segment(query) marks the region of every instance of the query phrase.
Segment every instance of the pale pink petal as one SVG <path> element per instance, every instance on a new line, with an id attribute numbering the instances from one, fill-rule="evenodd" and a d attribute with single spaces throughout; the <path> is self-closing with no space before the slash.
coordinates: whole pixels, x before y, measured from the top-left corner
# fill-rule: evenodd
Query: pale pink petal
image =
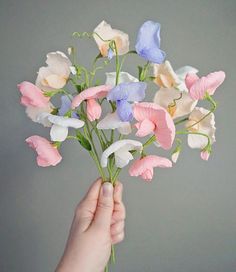
<path id="1" fill-rule="evenodd" d="M 92 87 L 85 90 L 81 92 L 81 93 L 74 97 L 73 101 L 72 102 L 72 106 L 71 104 L 72 109 L 73 109 L 79 106 L 82 101 L 90 99 L 96 99 L 105 97 L 111 89 L 112 87 L 109 85 L 99 85 L 101 86 Z"/>
<path id="2" fill-rule="evenodd" d="M 202 159 L 207 161 L 209 159 L 210 155 L 211 154 L 207 151 L 202 151 L 201 153 L 201 157 Z"/>
<path id="3" fill-rule="evenodd" d="M 175 126 L 173 121 L 170 115 L 165 109 L 154 103 L 141 102 L 143 103 L 139 103 L 135 104 L 133 109 L 134 117 L 137 121 L 141 122 L 147 119 L 152 122 L 156 126 L 152 133 L 155 133 L 157 140 L 160 144 L 162 148 L 167 149 L 171 148 L 173 141 L 175 137 Z"/>
<path id="4" fill-rule="evenodd" d="M 188 89 L 189 91 L 192 86 L 199 78 L 196 74 L 197 73 L 188 73 L 185 78 L 185 84 Z"/>
<path id="5" fill-rule="evenodd" d="M 144 137 L 148 135 L 149 134 L 153 133 L 153 132 L 155 128 L 155 124 L 151 121 L 148 119 L 144 119 L 144 120 L 135 124 L 135 127 L 138 129 L 136 133 L 136 136 L 140 137 Z"/>
<path id="6" fill-rule="evenodd" d="M 49 104 L 49 99 L 51 98 L 43 96 L 43 93 L 38 87 L 31 83 L 26 81 L 25 81 L 21 83 L 17 85 L 17 86 L 19 90 L 22 95 L 21 100 L 21 104 L 27 107 L 27 106 L 31 106 L 40 108 L 47 107 Z"/>
<path id="7" fill-rule="evenodd" d="M 134 162 L 129 169 L 129 174 L 132 176 L 140 176 L 144 179 L 147 180 L 151 180 L 153 176 L 153 168 L 156 167 L 165 168 L 172 167 L 172 162 L 168 159 L 166 158 L 153 155 L 148 155 Z"/>
<path id="8" fill-rule="evenodd" d="M 101 106 L 97 103 L 95 99 L 88 99 L 87 102 L 87 116 L 90 121 L 93 121 L 100 118 L 102 111 L 102 110 Z"/>
<path id="9" fill-rule="evenodd" d="M 221 71 L 217 71 L 219 72 L 214 72 L 207 75 L 207 92 L 211 95 L 213 95 L 216 89 L 224 82 L 225 78 L 225 72 Z"/>
<path id="10" fill-rule="evenodd" d="M 33 149 L 35 150 L 38 156 L 37 157 L 37 163 L 38 165 L 44 167 L 53 165 L 51 166 L 53 166 L 57 165 L 62 159 L 62 158 L 58 151 L 56 147 L 55 147 L 46 139 L 42 137 L 35 135 L 30 137 L 25 140 L 28 145 Z"/>

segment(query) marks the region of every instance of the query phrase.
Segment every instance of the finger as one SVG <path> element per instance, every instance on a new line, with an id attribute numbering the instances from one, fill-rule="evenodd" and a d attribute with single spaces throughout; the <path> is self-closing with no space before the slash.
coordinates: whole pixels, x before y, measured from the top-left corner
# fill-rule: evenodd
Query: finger
<path id="1" fill-rule="evenodd" d="M 114 192 L 114 209 L 112 217 L 112 224 L 116 223 L 116 222 L 124 220 L 126 216 L 126 213 L 124 203 L 122 201 L 123 186 L 119 181 L 115 187 Z"/>
<path id="2" fill-rule="evenodd" d="M 121 182 L 117 181 L 115 186 L 114 189 L 114 203 L 117 204 L 121 203 L 122 201 L 123 186 Z"/>
<path id="3" fill-rule="evenodd" d="M 124 240 L 124 235 L 125 237 L 124 232 L 123 232 L 121 233 L 120 233 L 112 237 L 112 243 L 113 245 L 119 243 Z"/>
<path id="4" fill-rule="evenodd" d="M 89 226 L 93 220 L 97 205 L 97 201 L 98 199 L 101 186 L 101 179 L 97 179 L 91 186 L 85 196 L 79 204 L 76 209 L 75 215 L 75 219 L 78 224 L 78 229 L 80 232 L 84 232 Z"/>
<path id="5" fill-rule="evenodd" d="M 125 223 L 124 219 L 123 221 L 120 221 L 116 223 L 111 226 L 111 236 L 115 236 L 120 233 L 124 231 Z"/>
<path id="6" fill-rule="evenodd" d="M 113 194 L 113 186 L 110 182 L 105 182 L 101 187 L 100 191 L 96 210 L 94 220 L 94 226 L 101 228 L 105 231 L 111 230 L 110 229 L 111 221 L 113 210 L 114 203 Z"/>

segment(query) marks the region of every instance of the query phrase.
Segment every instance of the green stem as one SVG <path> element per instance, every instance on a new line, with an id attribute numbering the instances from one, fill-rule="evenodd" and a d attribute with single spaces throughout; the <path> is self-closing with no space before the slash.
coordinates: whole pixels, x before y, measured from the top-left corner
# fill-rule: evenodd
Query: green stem
<path id="1" fill-rule="evenodd" d="M 174 124 L 177 125 L 184 122 L 189 120 L 189 118 L 187 117 L 185 118 L 184 118 L 180 120 L 175 122 Z"/>
<path id="2" fill-rule="evenodd" d="M 205 148 L 210 145 L 210 139 L 208 135 L 200 132 L 185 131 L 176 131 L 176 135 L 187 135 L 191 134 L 196 135 L 200 135 L 206 137 L 208 141 L 205 147 Z"/>

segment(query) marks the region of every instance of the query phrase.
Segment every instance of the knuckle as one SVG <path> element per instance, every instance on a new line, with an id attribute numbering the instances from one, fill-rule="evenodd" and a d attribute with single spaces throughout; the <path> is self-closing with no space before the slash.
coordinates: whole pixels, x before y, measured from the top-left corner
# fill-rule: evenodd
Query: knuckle
<path id="1" fill-rule="evenodd" d="M 97 207 L 101 209 L 111 209 L 112 207 L 112 203 L 106 202 L 104 202 L 100 201 L 99 203 L 98 201 Z"/>

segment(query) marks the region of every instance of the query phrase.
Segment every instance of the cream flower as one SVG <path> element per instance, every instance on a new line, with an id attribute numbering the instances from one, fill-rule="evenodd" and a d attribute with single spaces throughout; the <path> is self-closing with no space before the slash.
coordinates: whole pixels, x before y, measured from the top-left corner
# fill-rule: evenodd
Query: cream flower
<path id="1" fill-rule="evenodd" d="M 131 128 L 130 122 L 125 122 L 121 121 L 117 113 L 118 112 L 113 112 L 115 113 L 110 113 L 106 115 L 104 119 L 103 119 L 97 124 L 97 128 L 100 129 L 118 129 L 119 133 L 124 134 L 122 135 L 127 135 L 131 133 L 132 129 Z"/>
<path id="2" fill-rule="evenodd" d="M 41 89 L 45 91 L 48 91 L 54 89 L 59 89 L 64 87 L 69 77 L 71 70 L 72 63 L 71 62 L 67 56 L 63 53 L 59 51 L 55 52 L 47 53 L 47 57 L 46 64 L 49 66 L 45 67 L 41 67 L 38 72 L 38 76 L 36 80 L 36 85 Z"/>
<path id="3" fill-rule="evenodd" d="M 101 157 L 101 165 L 104 169 L 107 165 L 108 161 L 108 157 L 114 153 L 115 159 L 115 163 L 118 168 L 122 168 L 126 166 L 129 162 L 129 161 L 133 159 L 133 155 L 129 151 L 136 150 L 140 152 L 141 152 L 143 148 L 142 143 L 138 141 L 132 140 L 127 140 L 120 140 L 115 142 L 108 147 L 103 153 Z"/>
<path id="4" fill-rule="evenodd" d="M 94 32 L 98 34 L 101 38 L 99 38 L 95 33 L 94 36 L 95 42 L 96 42 L 99 49 L 103 57 L 104 57 L 108 56 L 109 46 L 109 42 L 102 41 L 105 40 L 115 40 L 118 52 L 118 55 L 122 55 L 127 53 L 129 50 L 129 38 L 128 34 L 116 29 L 112 29 L 111 25 L 104 21 L 102 21 L 94 30 Z"/>
<path id="5" fill-rule="evenodd" d="M 196 107 L 192 112 L 189 117 L 189 121 L 187 122 L 186 123 L 186 129 L 191 132 L 195 132 L 202 133 L 206 134 L 209 138 L 210 140 L 210 144 L 213 144 L 215 141 L 215 129 L 216 131 L 215 122 L 215 117 L 213 113 L 209 114 L 206 118 L 201 121 L 200 121 L 209 111 L 201 107 Z M 188 137 L 188 144 L 191 148 L 195 148 L 204 149 L 208 143 L 208 141 L 207 137 L 201 135 L 193 134 L 189 134 Z"/>
<path id="6" fill-rule="evenodd" d="M 48 121 L 52 126 L 50 132 L 51 140 L 53 141 L 57 141 L 61 142 L 65 140 L 68 134 L 68 129 L 69 127 L 77 129 L 83 127 L 85 122 L 76 118 L 70 118 L 62 116 L 58 116 L 46 113 L 42 113 L 37 118 L 39 122 Z"/>
<path id="7" fill-rule="evenodd" d="M 118 83 L 121 84 L 119 83 L 132 82 L 139 82 L 139 80 L 133 76 L 126 72 L 120 72 L 119 74 L 119 78 Z M 106 83 L 104 84 L 112 86 L 113 88 L 116 84 L 116 72 L 108 72 L 110 73 L 106 73 Z"/>
<path id="8" fill-rule="evenodd" d="M 154 98 L 154 103 L 155 103 L 163 107 L 169 112 L 173 119 L 181 117 L 186 115 L 190 113 L 194 109 L 197 104 L 197 101 L 192 99 L 189 94 L 190 93 L 184 92 L 186 91 L 181 92 L 174 88 L 162 88 L 157 91 L 157 92 Z"/>

